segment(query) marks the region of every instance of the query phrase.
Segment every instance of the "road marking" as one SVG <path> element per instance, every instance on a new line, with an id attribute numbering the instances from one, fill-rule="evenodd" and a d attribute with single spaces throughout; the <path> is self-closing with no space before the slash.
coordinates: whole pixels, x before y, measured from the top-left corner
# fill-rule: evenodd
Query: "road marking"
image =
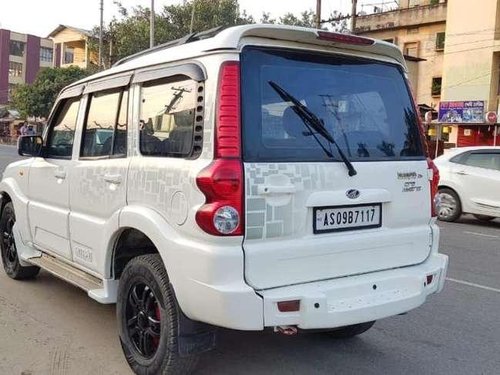
<path id="1" fill-rule="evenodd" d="M 454 278 L 446 278 L 447 281 L 455 282 L 456 283 L 465 285 L 478 288 L 485 290 L 491 291 L 495 292 L 500 293 L 500 289 L 495 288 L 478 284 L 466 281 L 453 279 Z"/>
<path id="2" fill-rule="evenodd" d="M 478 236 L 486 237 L 491 238 L 500 238 L 499 236 L 494 235 L 490 235 L 477 232 L 465 231 L 462 233 L 466 234 L 470 234 Z"/>

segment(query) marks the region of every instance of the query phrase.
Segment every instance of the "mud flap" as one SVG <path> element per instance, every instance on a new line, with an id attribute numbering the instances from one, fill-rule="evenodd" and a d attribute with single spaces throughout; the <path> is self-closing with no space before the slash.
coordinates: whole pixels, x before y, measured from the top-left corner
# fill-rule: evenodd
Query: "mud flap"
<path id="1" fill-rule="evenodd" d="M 178 310 L 178 325 L 179 329 L 178 336 L 178 343 L 179 355 L 182 357 L 186 357 L 191 355 L 209 351 L 215 348 L 216 344 L 216 327 L 200 322 L 189 319 L 181 310 L 176 298 L 176 303 Z M 174 290 L 173 285 L 170 289 Z"/>

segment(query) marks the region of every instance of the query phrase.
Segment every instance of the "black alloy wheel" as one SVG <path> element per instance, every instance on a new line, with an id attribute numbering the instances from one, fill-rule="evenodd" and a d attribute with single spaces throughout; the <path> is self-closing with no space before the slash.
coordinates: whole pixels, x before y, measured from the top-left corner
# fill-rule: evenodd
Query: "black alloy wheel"
<path id="1" fill-rule="evenodd" d="M 126 304 L 126 314 L 128 335 L 136 350 L 143 356 L 148 359 L 152 358 L 157 351 L 161 334 L 161 315 L 159 303 L 151 288 L 143 282 L 138 282 L 130 288 Z"/>
<path id="2" fill-rule="evenodd" d="M 27 279 L 35 277 L 40 271 L 39 267 L 33 266 L 22 266 L 20 263 L 15 242 L 14 231 L 14 225 L 16 221 L 14 210 L 12 202 L 7 202 L 4 207 L 0 219 L 0 232 L 2 236 L 0 244 L 1 250 L 1 256 L 4 269 L 6 273 L 10 278 L 18 280 Z"/>
<path id="3" fill-rule="evenodd" d="M 199 358 L 198 353 L 181 357 L 179 347 L 179 316 L 181 312 L 175 298 L 174 293 L 161 257 L 157 254 L 149 254 L 136 257 L 128 262 L 120 277 L 117 299 L 117 316 L 120 340 L 126 359 L 135 374 L 142 375 L 184 375 L 191 374 L 196 366 Z"/>

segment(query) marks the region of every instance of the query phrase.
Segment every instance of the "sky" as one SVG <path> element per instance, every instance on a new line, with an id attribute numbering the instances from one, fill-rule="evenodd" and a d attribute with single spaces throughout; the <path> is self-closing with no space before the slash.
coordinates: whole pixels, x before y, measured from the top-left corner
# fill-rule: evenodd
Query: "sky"
<path id="1" fill-rule="evenodd" d="M 60 24 L 69 25 L 86 29 L 90 29 L 99 23 L 99 0 L 0 0 L 0 28 L 45 37 Z M 271 13 L 271 17 L 277 18 L 285 13 L 290 12 L 298 15 L 302 11 L 310 9 L 315 10 L 317 0 L 239 0 L 240 9 L 245 10 L 257 20 L 261 17 L 263 11 Z M 330 13 L 335 10 L 345 13 L 350 13 L 351 0 L 322 0 L 322 19 L 327 18 Z M 104 0 L 105 20 L 110 20 L 116 13 L 116 7 L 111 0 Z M 127 7 L 138 5 L 149 7 L 151 0 L 121 0 L 122 4 Z M 362 10 L 366 4 L 394 3 L 394 0 L 359 0 L 358 12 Z M 155 0 L 155 8 L 159 9 L 162 5 L 181 3 L 183 0 Z"/>

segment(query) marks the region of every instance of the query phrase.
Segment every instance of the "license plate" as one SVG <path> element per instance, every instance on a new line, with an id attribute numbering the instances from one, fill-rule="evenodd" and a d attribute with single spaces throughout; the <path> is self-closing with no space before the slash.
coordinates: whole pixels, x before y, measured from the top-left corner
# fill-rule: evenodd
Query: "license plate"
<path id="1" fill-rule="evenodd" d="M 313 213 L 313 231 L 315 234 L 328 232 L 375 228 L 380 227 L 382 222 L 382 214 L 381 203 L 376 204 L 358 205 L 314 208 Z"/>

